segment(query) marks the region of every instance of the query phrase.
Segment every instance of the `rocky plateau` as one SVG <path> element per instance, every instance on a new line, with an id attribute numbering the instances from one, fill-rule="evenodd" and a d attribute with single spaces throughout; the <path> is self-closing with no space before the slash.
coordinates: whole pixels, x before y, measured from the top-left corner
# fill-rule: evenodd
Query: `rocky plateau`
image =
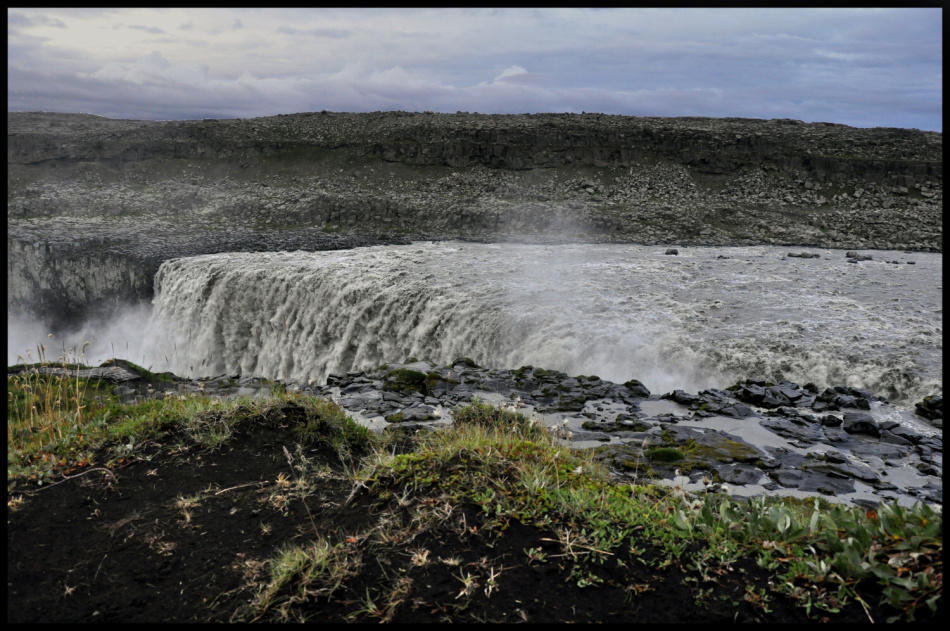
<path id="1" fill-rule="evenodd" d="M 8 311 L 42 319 L 55 329 L 106 315 L 120 305 L 150 300 L 155 270 L 168 258 L 229 251 L 317 250 L 440 239 L 711 245 L 766 244 L 836 248 L 942 251 L 942 133 L 890 128 L 859 129 L 836 124 L 784 120 L 628 117 L 593 114 L 490 115 L 383 112 L 355 114 L 323 111 L 253 119 L 176 121 L 113 120 L 85 114 L 8 113 Z"/>

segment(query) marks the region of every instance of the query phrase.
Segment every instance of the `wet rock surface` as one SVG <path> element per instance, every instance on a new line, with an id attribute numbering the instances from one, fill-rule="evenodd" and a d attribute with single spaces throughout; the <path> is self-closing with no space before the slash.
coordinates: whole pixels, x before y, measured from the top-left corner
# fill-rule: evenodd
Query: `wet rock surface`
<path id="1" fill-rule="evenodd" d="M 582 448 L 591 448 L 620 475 L 661 478 L 677 484 L 746 496 L 768 493 L 828 495 L 840 500 L 871 506 L 880 498 L 942 503 L 942 438 L 936 430 L 926 433 L 893 421 L 877 421 L 890 406 L 867 392 L 842 386 L 821 401 L 820 393 L 789 381 L 776 384 L 747 380 L 724 390 L 709 389 L 693 395 L 679 390 L 654 396 L 636 379 L 620 385 L 591 376 L 578 376 L 527 366 L 514 370 L 484 369 L 460 361 L 451 366 L 438 366 L 423 362 L 386 366 L 372 372 L 332 376 L 326 386 L 312 388 L 314 392 L 335 398 L 341 405 L 384 428 L 397 423 L 410 432 L 447 424 L 453 408 L 477 397 L 529 413 Z M 395 393 L 385 387 L 397 371 L 412 371 L 418 388 Z M 652 412 L 656 404 L 675 404 L 675 412 Z M 731 423 L 728 430 L 718 428 L 723 418 Z"/>
<path id="2" fill-rule="evenodd" d="M 16 309 L 46 318 L 70 312 L 80 318 L 98 306 L 149 299 L 153 272 L 167 258 L 231 251 L 317 250 L 424 239 L 456 239 L 704 245 L 774 244 L 837 248 L 942 251 L 942 134 L 915 130 L 851 128 L 841 125 L 780 120 L 628 117 L 595 115 L 503 115 L 402 113 L 349 114 L 322 112 L 241 120 L 129 121 L 74 114 L 8 113 L 8 302 Z"/>
<path id="3" fill-rule="evenodd" d="M 942 435 L 924 421 L 919 425 L 886 420 L 892 410 L 888 403 L 864 391 L 844 387 L 827 389 L 844 398 L 831 403 L 813 390 L 788 381 L 777 384 L 747 380 L 722 390 L 708 389 L 693 395 L 680 390 L 657 396 L 636 379 L 620 384 L 585 375 L 573 376 L 528 365 L 514 370 L 481 368 L 465 357 L 449 365 L 436 365 L 423 361 L 385 365 L 376 370 L 330 375 L 325 384 L 268 380 L 224 374 L 201 379 L 183 379 L 167 373 L 143 379 L 139 368 L 120 361 L 79 372 L 80 376 L 98 377 L 117 384 L 114 392 L 127 401 L 200 394 L 224 397 L 263 394 L 276 385 L 334 399 L 359 421 L 378 431 L 428 431 L 451 424 L 452 409 L 476 399 L 522 411 L 580 448 L 591 449 L 620 476 L 746 496 L 774 493 L 797 495 L 819 494 L 870 507 L 882 498 L 942 504 Z"/>
<path id="4" fill-rule="evenodd" d="M 942 427 L 942 395 L 933 395 L 924 398 L 921 402 L 915 404 L 917 414 L 931 420 L 938 427 Z"/>

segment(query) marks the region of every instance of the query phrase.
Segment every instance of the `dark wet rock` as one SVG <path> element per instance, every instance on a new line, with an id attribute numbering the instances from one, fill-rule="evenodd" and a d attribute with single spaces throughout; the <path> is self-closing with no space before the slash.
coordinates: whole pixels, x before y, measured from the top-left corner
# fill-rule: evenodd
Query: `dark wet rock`
<path id="1" fill-rule="evenodd" d="M 914 444 L 911 440 L 905 438 L 890 431 L 885 430 L 881 432 L 880 441 L 903 446 L 910 446 Z"/>
<path id="2" fill-rule="evenodd" d="M 910 450 L 902 446 L 888 443 L 859 441 L 850 448 L 852 454 L 863 459 L 877 459 L 881 461 L 890 460 L 898 460 L 907 456 Z"/>
<path id="3" fill-rule="evenodd" d="M 745 405 L 737 402 L 732 404 L 724 405 L 717 410 L 716 413 L 725 416 L 729 416 L 735 418 L 744 418 L 757 416 L 755 412 Z"/>
<path id="4" fill-rule="evenodd" d="M 938 436 L 922 436 L 918 443 L 918 447 L 927 447 L 936 452 L 942 453 L 942 437 Z"/>
<path id="5" fill-rule="evenodd" d="M 863 255 L 858 253 L 854 251 L 847 251 L 846 256 L 850 262 L 873 260 L 873 255 Z"/>
<path id="6" fill-rule="evenodd" d="M 782 417 L 768 417 L 760 420 L 758 424 L 789 440 L 796 441 L 803 446 L 810 446 L 822 441 L 825 439 L 825 435 L 820 426 L 821 425 L 803 424 L 797 424 L 786 418 Z"/>
<path id="7" fill-rule="evenodd" d="M 706 417 L 713 415 L 721 415 L 736 418 L 743 418 L 757 415 L 749 407 L 733 399 L 730 392 L 712 389 L 708 389 L 694 396 L 679 389 L 665 394 L 659 398 L 670 400 L 688 406 L 695 416 Z"/>
<path id="8" fill-rule="evenodd" d="M 782 466 L 782 463 L 777 459 L 770 455 L 766 455 L 769 452 L 763 451 L 764 455 L 760 460 L 759 465 L 763 470 L 771 470 L 776 469 Z"/>
<path id="9" fill-rule="evenodd" d="M 398 412 L 392 417 L 387 417 L 386 420 L 392 422 L 421 422 L 433 420 L 438 418 L 435 413 L 436 411 L 433 406 L 422 404 L 418 404 L 405 408 L 402 412 Z M 398 421 L 392 419 L 398 415 Z"/>
<path id="10" fill-rule="evenodd" d="M 861 412 L 856 412 L 852 413 L 844 413 L 843 426 L 844 431 L 850 434 L 865 434 L 877 437 L 881 434 L 877 421 L 869 414 Z"/>
<path id="11" fill-rule="evenodd" d="M 917 414 L 931 420 L 942 419 L 942 395 L 932 395 L 924 398 L 922 401 L 915 404 L 915 409 Z"/>
<path id="12" fill-rule="evenodd" d="M 759 407 L 772 408 L 783 406 L 793 405 L 802 400 L 805 395 L 800 386 L 791 382 L 784 381 L 776 385 L 767 382 L 747 380 L 726 388 L 732 395 L 739 400 Z"/>
<path id="13" fill-rule="evenodd" d="M 843 386 L 836 386 L 833 388 L 827 388 L 820 394 L 816 398 L 816 404 L 819 402 L 827 404 L 820 409 L 829 410 L 835 410 L 843 408 L 853 408 L 867 410 L 871 410 L 871 401 L 873 397 L 869 392 L 860 389 Z"/>
<path id="14" fill-rule="evenodd" d="M 850 434 L 846 432 L 840 427 L 824 427 L 824 433 L 826 441 L 831 444 L 851 444 L 853 441 Z"/>
<path id="15" fill-rule="evenodd" d="M 679 253 L 677 249 L 673 248 L 670 248 L 665 251 L 665 255 L 678 255 Z"/>
<path id="16" fill-rule="evenodd" d="M 799 385 L 790 382 L 784 381 L 767 389 L 767 392 L 771 392 L 776 396 L 782 396 L 792 403 L 799 401 L 804 395 L 804 393 Z"/>
<path id="17" fill-rule="evenodd" d="M 838 462 L 806 460 L 803 466 L 803 472 L 808 473 L 808 472 L 819 471 L 824 473 L 833 478 L 850 479 L 855 479 L 870 483 L 876 482 L 880 481 L 880 476 L 868 465 L 854 461 Z"/>
<path id="18" fill-rule="evenodd" d="M 913 492 L 921 502 L 942 504 L 942 487 L 933 486 L 928 484 L 927 486 L 918 489 L 914 489 Z"/>
<path id="19" fill-rule="evenodd" d="M 674 401 L 683 405 L 690 405 L 694 403 L 698 403 L 702 401 L 701 397 L 697 395 L 691 395 L 682 390 L 675 390 L 671 392 L 661 395 L 660 399 L 665 399 Z"/>
<path id="20" fill-rule="evenodd" d="M 768 473 L 769 477 L 782 487 L 791 489 L 798 488 L 801 483 L 804 476 L 803 471 L 796 469 L 790 469 L 784 468 L 771 471 Z"/>
<path id="21" fill-rule="evenodd" d="M 814 475 L 804 475 L 802 480 L 799 485 L 798 490 L 803 492 L 810 493 L 816 492 L 828 496 L 835 496 L 853 493 L 855 489 L 854 480 L 846 478 L 837 478 L 827 475 Z"/>
<path id="22" fill-rule="evenodd" d="M 636 416 L 632 416 L 627 414 L 618 414 L 613 421 L 600 421 L 588 420 L 581 424 L 583 428 L 592 431 L 596 431 L 616 433 L 623 432 L 644 432 L 651 428 L 652 424 L 640 420 Z"/>
<path id="23" fill-rule="evenodd" d="M 840 427 L 843 422 L 841 418 L 837 416 L 833 415 L 823 415 L 820 419 L 821 425 L 827 427 Z"/>
<path id="24" fill-rule="evenodd" d="M 758 484 L 764 474 L 759 468 L 747 464 L 737 463 L 718 467 L 716 470 L 723 482 L 736 485 Z"/>
<path id="25" fill-rule="evenodd" d="M 788 257 L 807 258 L 821 258 L 819 254 L 815 253 L 802 252 L 796 253 L 789 252 L 787 255 Z"/>
<path id="26" fill-rule="evenodd" d="M 820 418 L 814 415 L 792 407 L 786 407 L 782 406 L 766 412 L 766 416 L 775 417 L 781 417 L 796 425 L 802 426 L 815 425 L 820 425 Z"/>

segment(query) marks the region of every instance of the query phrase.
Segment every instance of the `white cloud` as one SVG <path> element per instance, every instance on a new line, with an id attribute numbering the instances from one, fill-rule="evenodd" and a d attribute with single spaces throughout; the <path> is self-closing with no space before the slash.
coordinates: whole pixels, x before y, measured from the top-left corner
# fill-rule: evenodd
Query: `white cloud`
<path id="1" fill-rule="evenodd" d="M 527 74 L 527 69 L 517 65 L 512 65 L 504 70 L 504 71 L 493 79 L 493 83 L 509 80 L 514 77 Z"/>

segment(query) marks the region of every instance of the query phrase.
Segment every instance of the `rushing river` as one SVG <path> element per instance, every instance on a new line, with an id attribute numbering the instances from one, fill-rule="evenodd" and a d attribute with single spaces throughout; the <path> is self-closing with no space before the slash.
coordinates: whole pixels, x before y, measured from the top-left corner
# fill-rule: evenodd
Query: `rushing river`
<path id="1" fill-rule="evenodd" d="M 539 245 L 444 242 L 323 252 L 229 253 L 170 260 L 157 273 L 152 320 L 127 339 L 117 329 L 92 335 L 103 358 L 115 354 L 188 377 L 226 373 L 309 380 L 414 357 L 444 363 L 466 355 L 481 365 L 512 368 L 527 364 L 621 382 L 636 377 L 654 392 L 724 387 L 745 378 L 863 387 L 907 409 L 925 396 L 942 392 L 942 254 L 871 251 L 875 260 L 849 263 L 843 250 L 808 249 L 822 258 L 788 258 L 789 247 L 688 247 L 666 256 L 665 247 L 609 244 Z"/>

